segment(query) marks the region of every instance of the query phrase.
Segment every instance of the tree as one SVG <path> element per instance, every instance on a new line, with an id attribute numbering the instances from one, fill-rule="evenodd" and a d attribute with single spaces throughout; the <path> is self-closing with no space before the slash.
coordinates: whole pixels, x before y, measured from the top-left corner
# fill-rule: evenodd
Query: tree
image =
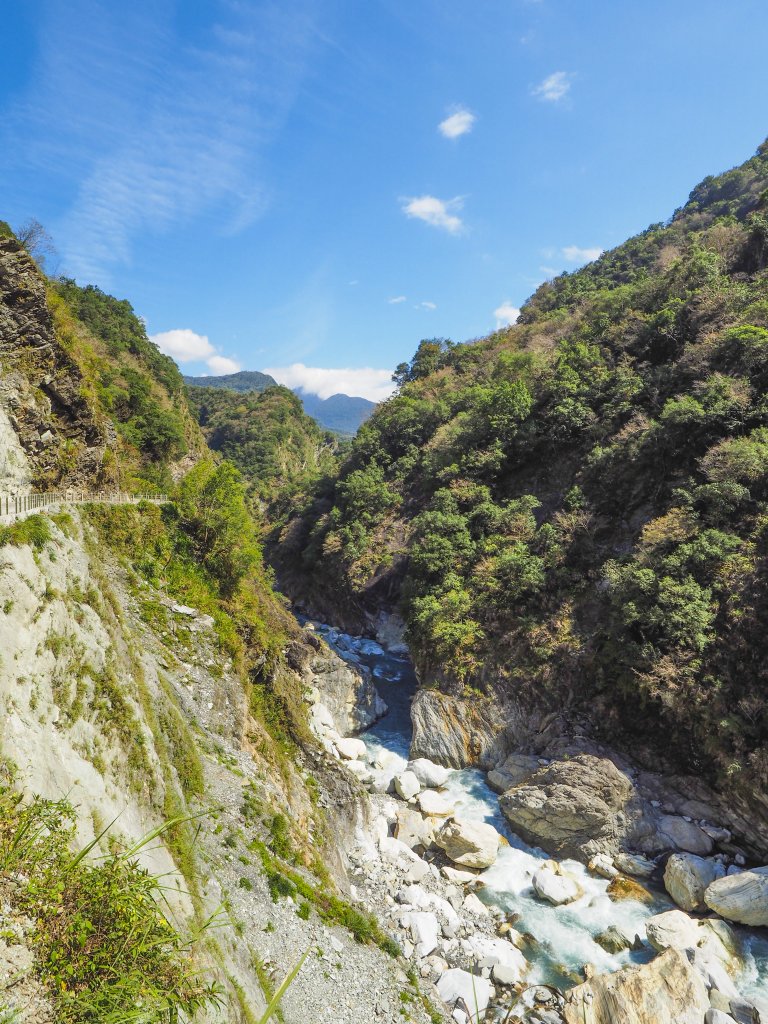
<path id="1" fill-rule="evenodd" d="M 445 355 L 455 349 L 455 343 L 447 339 L 439 338 L 421 340 L 410 364 L 402 363 L 398 365 L 392 377 L 393 381 L 400 386 L 405 384 L 428 376 L 443 365 Z"/>
<path id="2" fill-rule="evenodd" d="M 253 521 L 248 510 L 240 475 L 236 468 L 225 461 L 216 466 L 210 459 L 198 463 L 180 483 L 177 503 L 181 521 L 206 569 L 219 583 L 224 594 L 229 597 L 236 591 L 240 583 L 259 566 L 261 557 Z"/>
<path id="3" fill-rule="evenodd" d="M 56 255 L 56 251 L 52 237 L 40 222 L 35 219 L 31 218 L 16 229 L 15 233 L 18 240 L 41 268 L 45 267 L 47 261 Z"/>

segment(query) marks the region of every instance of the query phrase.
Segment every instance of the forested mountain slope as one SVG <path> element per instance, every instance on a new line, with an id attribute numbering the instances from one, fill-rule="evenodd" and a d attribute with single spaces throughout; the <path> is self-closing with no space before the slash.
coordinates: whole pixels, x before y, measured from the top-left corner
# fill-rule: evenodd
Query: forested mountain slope
<path id="1" fill-rule="evenodd" d="M 260 392 L 243 393 L 215 387 L 188 387 L 187 394 L 209 447 L 226 458 L 241 471 L 252 495 L 262 504 L 273 522 L 278 520 L 308 489 L 321 475 L 329 473 L 335 468 L 335 453 L 338 447 L 338 441 L 304 412 L 299 397 L 287 388 L 275 385 Z"/>
<path id="2" fill-rule="evenodd" d="M 66 279 L 44 280 L 24 249 L 7 230 L 0 229 L 0 358 L 3 362 L 2 394 L 34 465 L 37 490 L 83 484 L 140 489 L 165 488 L 184 465 L 191 465 L 206 446 L 184 398 L 182 378 L 175 364 L 152 344 L 128 302 L 114 299 L 93 286 L 83 288 Z"/>
<path id="3" fill-rule="evenodd" d="M 422 342 L 411 363 L 398 368 L 399 390 L 361 429 L 336 479 L 281 533 L 280 571 L 285 587 L 322 613 L 341 607 L 349 625 L 359 628 L 381 609 L 401 609 L 422 681 L 471 698 L 474 689 L 589 718 L 593 731 L 745 790 L 768 784 L 768 715 L 764 698 L 768 648 L 768 142 L 745 165 L 702 182 L 667 223 L 656 224 L 583 269 L 542 285 L 524 306 L 518 324 L 474 343 Z"/>

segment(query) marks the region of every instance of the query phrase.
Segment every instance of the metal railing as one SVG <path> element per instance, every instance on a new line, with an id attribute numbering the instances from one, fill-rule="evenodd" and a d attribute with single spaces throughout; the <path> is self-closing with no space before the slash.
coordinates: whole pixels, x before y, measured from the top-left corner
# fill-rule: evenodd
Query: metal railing
<path id="1" fill-rule="evenodd" d="M 18 518 L 46 508 L 67 505 L 99 503 L 118 504 L 135 504 L 144 501 L 160 504 L 168 502 L 169 498 L 164 494 L 133 494 L 125 492 L 104 491 L 96 492 L 74 489 L 62 491 L 13 495 L 0 493 L 0 518 Z"/>

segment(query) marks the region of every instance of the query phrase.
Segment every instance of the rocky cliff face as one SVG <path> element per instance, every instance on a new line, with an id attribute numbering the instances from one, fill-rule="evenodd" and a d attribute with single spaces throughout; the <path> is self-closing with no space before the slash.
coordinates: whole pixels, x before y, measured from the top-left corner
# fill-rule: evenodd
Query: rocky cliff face
<path id="1" fill-rule="evenodd" d="M 0 403 L 16 435 L 16 441 L 5 431 L 3 448 L 5 461 L 19 458 L 10 454 L 20 444 L 37 490 L 83 486 L 96 487 L 109 481 L 110 475 L 104 463 L 107 450 L 117 439 L 111 422 L 98 416 L 84 394 L 85 382 L 77 365 L 67 352 L 54 332 L 52 317 L 47 304 L 45 282 L 25 249 L 13 239 L 0 238 Z"/>
<path id="2" fill-rule="evenodd" d="M 244 1023 L 263 1011 L 267 999 L 264 981 L 272 971 L 278 982 L 309 948 L 313 952 L 284 1002 L 285 1020 L 321 1019 L 330 1010 L 338 1020 L 367 1024 L 385 1004 L 396 1014 L 402 984 L 393 961 L 381 949 L 356 943 L 347 930 L 309 910 L 297 917 L 295 901 L 277 896 L 251 845 L 267 841 L 276 820 L 290 823 L 280 853 L 302 866 L 314 850 L 334 879 L 322 884 L 349 891 L 345 852 L 367 820 L 367 799 L 353 778 L 313 750 L 275 766 L 261 723 L 250 715 L 242 680 L 222 649 L 211 618 L 177 602 L 171 594 L 141 586 L 97 544 L 88 524 L 75 513 L 53 517 L 50 540 L 37 548 L 8 544 L 0 549 L 0 723 L 0 746 L 22 791 L 58 800 L 66 795 L 77 809 L 78 843 L 88 842 L 115 818 L 104 843 L 134 843 L 172 814 L 200 814 L 199 824 L 187 835 L 153 843 L 139 855 L 149 871 L 163 874 L 172 887 L 174 912 L 180 920 L 203 919 L 226 905 L 203 960 L 224 989 L 223 1020 Z M 361 682 L 332 651 L 309 648 L 304 656 L 301 682 L 309 696 L 321 677 L 354 689 Z M 45 1004 L 43 991 L 24 988 L 27 997 Z M 28 955 L 17 945 L 8 963 Z M 370 989 L 358 990 L 361 975 L 371 980 Z M 314 781 L 311 793 L 304 780 L 310 773 Z M 332 972 L 325 968 L 331 951 Z"/>

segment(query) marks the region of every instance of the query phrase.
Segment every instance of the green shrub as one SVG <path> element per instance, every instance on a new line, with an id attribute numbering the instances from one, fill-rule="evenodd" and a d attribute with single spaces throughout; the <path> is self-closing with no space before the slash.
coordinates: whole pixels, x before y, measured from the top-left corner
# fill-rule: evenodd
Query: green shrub
<path id="1" fill-rule="evenodd" d="M 22 546 L 29 545 L 38 550 L 42 549 L 52 538 L 50 521 L 44 516 L 37 514 L 33 514 L 10 525 L 0 526 L 0 547 L 7 545 Z"/>
<path id="2" fill-rule="evenodd" d="M 199 973 L 192 956 L 193 939 L 183 936 L 162 912 L 162 883 L 137 864 L 137 849 L 91 861 L 85 859 L 88 848 L 75 856 L 69 851 L 74 835 L 74 811 L 65 801 L 49 801 L 37 798 L 25 805 L 19 795 L 4 787 L 0 789 L 0 875 L 23 880 L 14 897 L 18 910 L 37 921 L 33 939 L 40 977 L 47 986 L 61 1024 L 95 1024 L 119 1020 L 128 1024 L 174 1024 L 182 1013 L 190 1016 L 218 1002 L 218 989 Z"/>

